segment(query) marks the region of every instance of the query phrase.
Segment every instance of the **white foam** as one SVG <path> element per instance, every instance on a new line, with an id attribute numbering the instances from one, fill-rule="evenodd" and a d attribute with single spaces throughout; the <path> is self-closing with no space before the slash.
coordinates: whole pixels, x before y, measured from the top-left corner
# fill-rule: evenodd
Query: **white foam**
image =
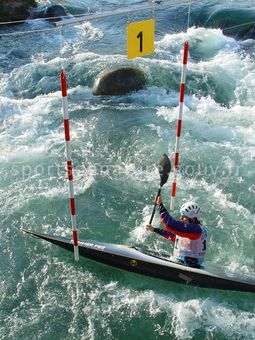
<path id="1" fill-rule="evenodd" d="M 169 51 L 171 52 L 171 56 L 177 54 L 179 60 L 181 60 L 181 53 L 183 46 L 184 42 L 189 41 L 190 49 L 192 49 L 203 58 L 207 58 L 212 57 L 216 54 L 221 50 L 225 49 L 227 51 L 239 49 L 239 44 L 232 38 L 223 35 L 222 31 L 219 29 L 211 29 L 200 27 L 196 28 L 194 27 L 190 27 L 187 32 L 183 32 L 175 34 L 168 34 L 164 36 L 161 40 L 156 43 L 156 52 Z M 210 40 L 210 44 L 208 44 L 208 40 Z"/>
<path id="2" fill-rule="evenodd" d="M 129 238 L 128 243 L 133 244 L 143 244 L 148 237 L 150 233 L 151 232 L 146 231 L 145 227 L 149 222 L 153 207 L 152 205 L 147 205 L 143 208 L 143 212 L 142 214 L 143 218 L 140 224 L 135 227 L 130 233 L 130 237 Z"/>
<path id="3" fill-rule="evenodd" d="M 101 39 L 104 35 L 104 33 L 100 29 L 93 27 L 91 23 L 89 22 L 85 22 L 74 27 L 79 31 L 81 36 L 89 41 L 97 41 Z"/>

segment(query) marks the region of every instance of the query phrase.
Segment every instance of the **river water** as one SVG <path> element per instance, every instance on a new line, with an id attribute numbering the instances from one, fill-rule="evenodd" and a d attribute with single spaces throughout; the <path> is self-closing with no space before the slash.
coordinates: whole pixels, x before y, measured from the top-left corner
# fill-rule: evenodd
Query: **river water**
<path id="1" fill-rule="evenodd" d="M 58 248 L 22 234 L 21 228 L 62 235 L 71 235 L 71 227 L 65 164 L 64 141 L 59 74 L 61 67 L 65 68 L 68 80 L 68 97 L 71 126 L 71 145 L 74 164 L 74 178 L 79 238 L 146 247 L 154 250 L 172 253 L 172 245 L 167 240 L 145 232 L 144 225 L 148 222 L 159 181 L 157 166 L 163 152 L 172 155 L 174 151 L 183 43 L 188 40 L 190 47 L 187 78 L 176 208 L 174 215 L 178 219 L 178 208 L 186 199 L 195 199 L 203 209 L 202 220 L 208 231 L 208 248 L 206 262 L 213 266 L 255 276 L 254 252 L 255 224 L 255 148 L 255 64 L 254 39 L 239 40 L 227 35 L 219 28 L 195 27 L 196 20 L 202 22 L 206 14 L 235 7 L 242 14 L 244 9 L 254 14 L 254 1 L 243 1 L 238 5 L 233 1 L 198 1 L 191 6 L 190 27 L 187 31 L 188 6 L 108 18 L 65 28 L 60 31 L 44 21 L 29 21 L 24 24 L 0 28 L 0 34 L 34 30 L 38 32 L 0 37 L 0 191 L 1 195 L 0 252 L 0 339 L 255 339 L 255 308 L 253 294 L 225 292 L 183 286 L 126 272 L 83 259 L 75 264 L 72 254 Z M 143 90 L 120 97 L 93 97 L 92 92 L 93 81 L 102 70 L 128 65 L 138 67 L 146 73 L 147 87 Z M 156 39 L 154 55 L 129 61 L 126 57 L 126 26 L 128 22 L 152 18 L 156 19 Z M 60 2 L 72 14 L 119 9 L 125 3 L 118 0 L 83 1 L 65 0 Z M 163 201 L 169 206 L 172 174 L 163 190 Z M 157 214 L 153 225 L 160 226 Z M 39 1 L 44 5 L 52 1 Z M 143 4 L 133 0 L 131 4 Z"/>

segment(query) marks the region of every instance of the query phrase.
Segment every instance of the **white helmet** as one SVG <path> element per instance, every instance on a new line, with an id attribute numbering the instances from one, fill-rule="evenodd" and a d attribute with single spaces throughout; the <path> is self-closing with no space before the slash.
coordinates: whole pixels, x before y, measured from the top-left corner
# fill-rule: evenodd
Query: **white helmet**
<path id="1" fill-rule="evenodd" d="M 190 201 L 185 203 L 181 206 L 180 211 L 181 216 L 186 216 L 192 219 L 192 218 L 199 217 L 201 208 L 194 202 Z"/>

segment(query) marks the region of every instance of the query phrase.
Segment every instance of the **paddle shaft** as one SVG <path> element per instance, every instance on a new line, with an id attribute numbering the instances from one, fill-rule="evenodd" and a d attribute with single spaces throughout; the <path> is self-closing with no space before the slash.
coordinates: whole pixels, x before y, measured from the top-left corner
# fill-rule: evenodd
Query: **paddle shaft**
<path id="1" fill-rule="evenodd" d="M 155 203 L 154 202 L 154 206 L 153 210 L 149 223 L 150 226 L 151 224 L 155 214 L 157 204 Z M 158 190 L 158 191 L 156 198 L 156 202 L 161 193 L 161 190 L 162 186 L 160 186 Z"/>

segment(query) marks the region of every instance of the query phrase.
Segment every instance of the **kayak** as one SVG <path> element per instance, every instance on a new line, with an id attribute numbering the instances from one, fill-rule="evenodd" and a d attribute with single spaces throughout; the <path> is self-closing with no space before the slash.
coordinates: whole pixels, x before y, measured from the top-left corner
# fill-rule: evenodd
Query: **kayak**
<path id="1" fill-rule="evenodd" d="M 81 256 L 85 257 L 110 266 L 119 268 L 136 273 L 188 285 L 206 288 L 251 292 L 255 293 L 255 279 L 249 276 L 235 274 L 237 273 L 226 272 L 205 266 L 199 268 L 195 268 L 173 262 L 167 258 L 155 253 L 145 251 L 128 246 L 101 242 L 90 240 L 81 240 L 78 243 L 80 257 Z M 32 236 L 42 239 L 73 252 L 73 241 L 71 238 L 39 233 L 38 232 L 22 229 L 26 233 Z"/>

